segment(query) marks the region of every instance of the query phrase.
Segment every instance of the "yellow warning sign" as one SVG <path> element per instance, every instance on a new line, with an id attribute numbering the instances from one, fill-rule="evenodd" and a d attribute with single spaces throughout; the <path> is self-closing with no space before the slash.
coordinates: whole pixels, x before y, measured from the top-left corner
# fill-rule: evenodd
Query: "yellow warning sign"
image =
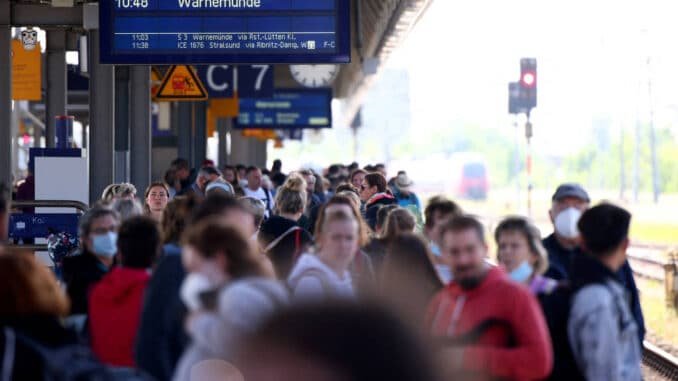
<path id="1" fill-rule="evenodd" d="M 157 68 L 153 67 L 151 69 L 151 95 L 154 100 L 162 83 L 162 76 Z"/>
<path id="2" fill-rule="evenodd" d="M 175 65 L 170 68 L 166 74 L 158 90 L 156 97 L 157 101 L 184 101 L 207 100 L 207 91 L 191 67 L 184 65 Z"/>
<path id="3" fill-rule="evenodd" d="M 21 40 L 15 39 L 11 43 L 12 65 L 12 96 L 13 100 L 32 100 L 37 101 L 41 100 L 41 75 L 42 71 L 41 66 L 41 52 L 39 43 L 32 45 L 27 50 Z"/>

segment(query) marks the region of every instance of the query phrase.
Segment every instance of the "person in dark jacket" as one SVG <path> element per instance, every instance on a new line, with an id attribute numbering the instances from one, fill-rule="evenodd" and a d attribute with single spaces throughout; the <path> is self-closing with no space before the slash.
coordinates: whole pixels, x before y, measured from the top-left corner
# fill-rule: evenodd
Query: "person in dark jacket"
<path id="1" fill-rule="evenodd" d="M 403 234 L 409 234 L 414 233 L 416 226 L 416 220 L 412 213 L 407 209 L 395 206 L 392 210 L 386 212 L 386 218 L 380 233 L 378 237 L 373 237 L 369 244 L 362 249 L 370 258 L 377 273 L 381 272 L 380 268 L 384 259 L 387 254 L 387 247 L 399 236 Z M 383 209 L 389 209 L 393 205 L 382 206 L 378 214 L 382 214 Z"/>
<path id="2" fill-rule="evenodd" d="M 579 232 L 577 228 L 577 223 L 582 213 L 588 209 L 590 202 L 589 194 L 579 184 L 562 184 L 557 189 L 552 198 L 552 207 L 549 212 L 551 220 L 554 226 L 554 233 L 542 241 L 549 255 L 549 268 L 543 276 L 557 280 L 569 279 L 572 268 L 572 259 L 576 253 L 581 255 L 582 251 L 579 246 Z M 617 276 L 628 292 L 630 297 L 630 307 L 637 325 L 640 344 L 644 341 L 645 331 L 645 326 L 643 314 L 641 309 L 639 295 L 630 265 L 626 260 L 623 266 L 617 271 Z"/>
<path id="3" fill-rule="evenodd" d="M 89 296 L 89 324 L 92 349 L 101 361 L 112 366 L 135 367 L 133 348 L 139 324 L 144 293 L 150 278 L 149 270 L 157 258 L 160 248 L 160 235 L 155 220 L 145 216 L 137 216 L 129 219 L 122 224 L 117 245 L 120 257 L 121 266 L 115 267 L 94 286 Z"/>
<path id="4" fill-rule="evenodd" d="M 171 378 L 174 368 L 184 349 L 188 340 L 182 327 L 186 310 L 178 296 L 181 283 L 185 276 L 185 271 L 181 262 L 181 253 L 180 240 L 196 205 L 195 197 L 179 196 L 170 202 L 163 212 L 162 229 L 164 244 L 161 257 L 147 286 L 135 347 L 135 359 L 137 366 L 141 368 L 159 380 L 165 380 Z"/>
<path id="5" fill-rule="evenodd" d="M 61 324 L 60 320 L 69 313 L 69 300 L 59 286 L 52 272 L 38 262 L 35 257 L 25 253 L 16 252 L 14 253 L 0 253 L 0 326 L 0 374 L 5 376 L 4 380 L 42 380 L 45 364 L 43 358 L 25 339 L 26 338 L 49 349 L 55 349 L 62 346 L 75 344 L 77 340 L 76 335 Z"/>
<path id="6" fill-rule="evenodd" d="M 174 183 L 169 185 L 175 189 L 177 195 L 184 195 L 191 189 L 192 183 L 192 179 L 194 176 L 194 174 L 190 167 L 188 160 L 181 158 L 176 158 L 171 164 L 171 170 L 174 174 Z"/>
<path id="7" fill-rule="evenodd" d="M 365 204 L 365 218 L 368 225 L 374 232 L 376 228 L 377 216 L 378 211 L 382 205 L 389 205 L 398 203 L 388 189 L 386 177 L 379 173 L 371 173 L 366 175 L 360 189 L 360 195 L 361 199 Z"/>
<path id="8" fill-rule="evenodd" d="M 82 247 L 78 254 L 64 258 L 63 263 L 63 280 L 66 285 L 67 292 L 71 302 L 71 314 L 88 314 L 88 295 L 91 289 L 109 270 L 113 263 L 117 250 L 117 232 L 119 224 L 118 213 L 102 206 L 98 206 L 89 210 L 80 220 L 79 235 Z"/>
<path id="9" fill-rule="evenodd" d="M 35 180 L 32 167 L 32 163 L 29 164 L 28 176 L 22 181 L 18 184 L 15 199 L 18 201 L 30 201 L 35 200 Z M 21 209 L 25 213 L 34 213 L 35 209 L 31 207 Z"/>
<path id="10" fill-rule="evenodd" d="M 306 184 L 303 178 L 296 174 L 291 174 L 279 189 L 276 195 L 276 214 L 263 223 L 258 235 L 258 240 L 263 253 L 269 257 L 279 279 L 286 279 L 299 256 L 306 252 L 313 243 L 313 238 L 310 233 L 301 226 L 299 222 L 306 206 L 307 195 L 306 190 Z"/>
<path id="11" fill-rule="evenodd" d="M 310 218 L 312 210 L 320 207 L 323 203 L 321 199 L 315 193 L 316 178 L 311 170 L 302 170 L 297 173 L 302 176 L 306 182 L 307 204 L 305 208 L 305 215 Z"/>

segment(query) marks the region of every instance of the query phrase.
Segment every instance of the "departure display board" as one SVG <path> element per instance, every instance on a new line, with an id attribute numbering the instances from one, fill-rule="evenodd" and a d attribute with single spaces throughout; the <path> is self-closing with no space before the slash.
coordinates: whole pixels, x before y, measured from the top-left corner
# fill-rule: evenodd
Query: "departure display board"
<path id="1" fill-rule="evenodd" d="M 221 63 L 350 63 L 350 27 L 349 0 L 106 0 L 100 2 L 100 26 L 101 62 L 109 64 L 198 64 Z"/>
<path id="2" fill-rule="evenodd" d="M 240 98 L 239 115 L 234 125 L 235 128 L 268 128 L 272 129 L 301 128 L 330 128 L 332 124 L 331 109 L 332 89 L 275 89 L 273 98 Z"/>

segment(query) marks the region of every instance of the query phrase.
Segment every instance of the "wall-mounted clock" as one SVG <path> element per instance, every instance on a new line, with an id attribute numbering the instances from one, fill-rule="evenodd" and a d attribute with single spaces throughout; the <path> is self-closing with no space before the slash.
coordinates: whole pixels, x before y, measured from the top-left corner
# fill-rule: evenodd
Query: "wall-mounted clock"
<path id="1" fill-rule="evenodd" d="M 293 77 L 300 85 L 310 88 L 329 87 L 336 78 L 340 70 L 340 66 L 336 64 L 320 64 L 318 65 L 290 65 L 290 70 Z"/>

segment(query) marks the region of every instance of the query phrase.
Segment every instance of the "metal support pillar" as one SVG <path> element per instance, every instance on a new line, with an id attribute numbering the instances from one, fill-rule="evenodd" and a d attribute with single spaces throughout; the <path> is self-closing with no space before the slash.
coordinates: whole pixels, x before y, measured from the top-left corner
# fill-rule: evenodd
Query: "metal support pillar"
<path id="1" fill-rule="evenodd" d="M 129 162 L 130 118 L 130 71 L 129 67 L 123 66 L 115 67 L 115 155 L 114 179 L 116 183 L 127 182 L 130 180 Z"/>
<path id="2" fill-rule="evenodd" d="M 229 160 L 228 156 L 227 135 L 230 128 L 231 128 L 232 122 L 230 118 L 221 118 L 217 120 L 218 144 L 218 167 L 221 168 L 228 164 Z"/>
<path id="3" fill-rule="evenodd" d="M 47 33 L 46 61 L 47 83 L 46 91 L 47 97 L 46 108 L 45 133 L 46 145 L 49 149 L 55 147 L 55 121 L 57 116 L 66 115 L 67 89 L 66 45 L 66 30 L 50 29 Z"/>
<path id="4" fill-rule="evenodd" d="M 89 49 L 90 81 L 89 97 L 90 105 L 90 138 L 89 147 L 90 201 L 93 202 L 99 199 L 104 188 L 114 181 L 114 111 L 113 113 L 115 79 L 113 66 L 100 64 L 99 50 L 99 29 L 89 31 Z"/>
<path id="5" fill-rule="evenodd" d="M 253 143 L 255 147 L 254 152 L 254 156 L 252 157 L 252 161 L 253 165 L 261 168 L 266 167 L 267 163 L 267 153 L 268 141 L 254 141 Z"/>
<path id="6" fill-rule="evenodd" d="M 266 165 L 267 157 L 267 141 L 260 141 L 253 138 L 249 138 L 243 137 L 239 131 L 236 130 L 231 132 L 231 153 L 230 158 L 232 164 L 242 164 L 263 167 Z"/>
<path id="7" fill-rule="evenodd" d="M 131 160 L 131 181 L 137 188 L 139 192 L 143 192 L 151 182 L 151 100 L 150 77 L 150 66 L 132 66 L 130 70 L 131 95 L 130 99 L 131 139 L 130 162 Z"/>
<path id="8" fill-rule="evenodd" d="M 12 144 L 11 126 L 12 120 L 12 93 L 11 85 L 12 81 L 11 68 L 11 38 L 10 15 L 10 0 L 0 0 L 0 186 L 3 185 L 7 186 L 7 190 L 11 189 L 12 177 L 12 153 L 10 148 Z"/>
<path id="9" fill-rule="evenodd" d="M 230 156 L 231 164 L 235 165 L 240 164 L 249 165 L 249 154 L 250 138 L 242 137 L 241 131 L 237 130 L 231 130 L 231 152 Z"/>
<path id="10" fill-rule="evenodd" d="M 178 140 L 178 157 L 186 159 L 193 166 L 191 161 L 193 157 L 192 136 L 192 102 L 178 102 L 177 108 L 176 125 L 176 129 Z"/>
<path id="11" fill-rule="evenodd" d="M 202 101 L 193 103 L 193 118 L 194 128 L 193 143 L 194 147 L 193 152 L 194 156 L 193 163 L 196 168 L 200 166 L 205 159 L 207 154 L 207 101 Z"/>

